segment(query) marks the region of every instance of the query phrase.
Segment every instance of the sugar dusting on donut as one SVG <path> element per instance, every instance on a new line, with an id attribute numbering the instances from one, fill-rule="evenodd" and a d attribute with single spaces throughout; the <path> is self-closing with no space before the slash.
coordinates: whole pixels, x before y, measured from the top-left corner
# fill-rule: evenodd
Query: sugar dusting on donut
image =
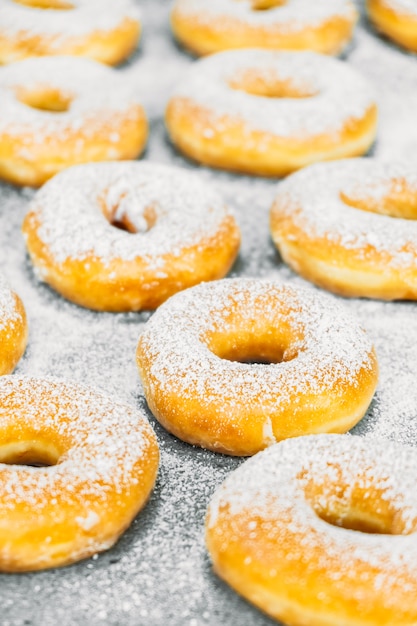
<path id="1" fill-rule="evenodd" d="M 370 159 L 350 159 L 336 162 L 313 165 L 295 174 L 278 185 L 277 197 L 280 213 L 290 215 L 295 224 L 308 232 L 311 237 L 322 237 L 339 242 L 346 248 L 354 250 L 369 246 L 382 253 L 388 252 L 387 263 L 394 267 L 417 266 L 417 224 L 415 220 L 392 217 L 358 209 L 343 202 L 340 196 L 341 191 L 350 196 L 371 197 L 376 203 L 396 190 L 400 191 L 405 180 L 409 191 L 417 196 L 417 176 L 412 168 L 406 164 L 383 162 Z"/>
<path id="2" fill-rule="evenodd" d="M 7 66 L 0 67 L 0 132 L 8 136 L 22 136 L 22 151 L 25 151 L 25 134 L 29 133 L 28 142 L 44 143 L 48 138 L 56 136 L 63 140 L 73 134 L 82 132 L 86 137 L 93 136 L 104 124 L 107 137 L 116 144 L 119 140 L 117 133 L 111 133 L 119 127 L 120 114 L 136 120 L 137 112 L 135 105 L 139 104 L 137 90 L 126 77 L 116 71 L 90 59 L 63 56 L 55 57 L 29 58 Z M 27 105 L 19 101 L 17 94 L 20 88 L 28 92 L 40 89 L 49 89 L 58 90 L 68 97 L 70 101 L 69 109 L 58 113 L 38 109 Z M 83 146 L 80 140 L 80 152 Z"/>
<path id="3" fill-rule="evenodd" d="M 163 256 L 168 254 L 180 258 L 183 247 L 197 245 L 200 241 L 215 234 L 222 223 L 231 213 L 219 194 L 195 175 L 177 168 L 153 163 L 124 162 L 115 163 L 89 164 L 68 169 L 47 183 L 36 195 L 31 205 L 35 219 L 40 219 L 39 235 L 58 263 L 68 258 L 82 259 L 93 254 L 105 263 L 114 258 L 132 260 L 136 257 L 142 257 L 157 270 Z M 100 208 L 99 199 L 104 192 L 109 205 L 119 204 L 119 208 L 128 213 L 129 220 L 139 228 L 137 233 L 129 233 L 111 226 Z M 151 228 L 147 228 L 144 211 L 150 207 L 154 210 L 155 222 Z"/>
<path id="4" fill-rule="evenodd" d="M 32 7 L 19 4 L 13 0 L 3 0 L 0 4 L 0 30 L 8 35 L 18 37 L 22 34 L 26 37 L 40 35 L 48 37 L 48 45 L 59 47 L 62 41 L 71 37 L 77 37 L 85 35 L 93 31 L 108 31 L 117 27 L 123 19 L 127 18 L 137 21 L 141 15 L 136 4 L 131 0 L 82 0 L 70 0 L 73 9 L 63 10 L 49 9 Z"/>
<path id="5" fill-rule="evenodd" d="M 356 559 L 380 571 L 378 576 L 368 577 L 366 584 L 382 590 L 399 575 L 398 568 L 405 568 L 415 579 L 417 575 L 417 546 L 414 535 L 417 521 L 417 499 L 415 493 L 417 474 L 415 453 L 412 449 L 384 441 L 337 435 L 317 435 L 287 440 L 271 447 L 252 458 L 228 476 L 212 498 L 207 519 L 208 528 L 215 528 L 224 511 L 232 517 L 240 517 L 244 512 L 252 519 L 260 518 L 267 524 L 272 523 L 279 541 L 279 525 L 282 514 L 290 511 L 291 521 L 286 520 L 286 532 L 296 536 L 304 535 L 302 548 L 306 555 L 313 546 L 320 546 L 321 564 L 331 579 L 343 586 L 347 578 L 358 574 L 352 568 Z M 333 498 L 337 498 L 349 508 L 354 489 L 378 490 L 385 502 L 390 503 L 401 519 L 402 535 L 372 534 L 344 529 L 324 521 L 318 516 L 305 496 L 306 484 L 312 480 L 319 488 L 324 507 L 331 504 Z M 257 524 L 250 521 L 253 538 L 256 542 Z M 344 490 L 337 491 L 337 484 L 343 484 Z M 390 597 L 384 593 L 385 600 L 389 605 Z M 303 534 L 307 526 L 312 532 Z"/>
<path id="6" fill-rule="evenodd" d="M 237 1 L 211 0 L 207 3 L 203 0 L 181 0 L 177 5 L 176 10 L 185 15 L 193 15 L 201 23 L 216 19 L 220 21 L 232 18 L 258 26 L 270 29 L 276 28 L 279 32 L 291 33 L 299 31 L 309 27 L 319 25 L 324 21 L 336 17 L 351 19 L 353 10 L 352 3 L 348 0 L 306 0 L 289 0 L 282 6 L 271 8 L 265 11 L 257 11 L 252 9 L 250 1 Z"/>
<path id="7" fill-rule="evenodd" d="M 15 325 L 13 324 L 22 318 L 16 308 L 16 302 L 12 292 L 4 276 L 0 274 L 0 330 L 9 325 Z"/>
<path id="8" fill-rule="evenodd" d="M 152 441 L 151 430 L 144 415 L 126 404 L 111 399 L 82 385 L 53 378 L 5 377 L 0 378 L 2 429 L 10 428 L 19 431 L 19 423 L 23 420 L 25 428 L 31 428 L 40 438 L 47 428 L 69 443 L 69 451 L 64 453 L 55 465 L 43 468 L 24 467 L 16 465 L 2 466 L 1 471 L 2 497 L 2 510 L 13 509 L 17 503 L 28 502 L 35 516 L 49 501 L 53 506 L 53 497 L 62 496 L 62 490 L 68 491 L 68 498 L 77 491 L 87 507 L 97 501 L 104 507 L 106 492 L 110 485 L 120 494 L 132 483 L 137 484 L 141 479 L 134 469 L 138 459 L 148 451 Z M 12 397 L 16 395 L 22 410 L 10 412 L 9 407 L 14 407 L 16 402 Z M 81 526 L 92 525 L 93 518 L 79 522 Z M 42 495 L 47 493 L 47 502 Z"/>
<path id="9" fill-rule="evenodd" d="M 397 12 L 401 13 L 405 13 L 409 15 L 413 18 L 417 16 L 417 3 L 413 0 L 384 0 L 384 4 L 388 7 Z"/>
<path id="10" fill-rule="evenodd" d="M 151 376 L 167 388 L 175 388 L 180 384 L 182 394 L 192 397 L 196 390 L 201 392 L 201 402 L 208 406 L 221 391 L 218 384 L 225 364 L 233 373 L 234 387 L 227 390 L 232 404 L 241 400 L 240 395 L 243 384 L 249 402 L 259 396 L 263 400 L 279 396 L 283 402 L 304 391 L 318 392 L 332 385 L 336 377 L 340 384 L 356 384 L 356 376 L 360 370 L 374 368 L 371 340 L 337 302 L 310 290 L 295 288 L 277 281 L 249 279 L 226 279 L 200 285 L 176 295 L 151 318 L 141 337 L 142 349 L 152 356 Z M 238 306 L 240 315 L 247 316 L 248 328 L 258 316 L 268 320 L 276 318 L 274 301 L 280 299 L 292 310 L 285 320 L 292 328 L 300 330 L 304 336 L 299 345 L 291 347 L 299 353 L 296 359 L 271 365 L 226 361 L 214 355 L 200 338 L 201 334 L 216 329 L 228 330 L 228 312 L 231 306 Z M 284 389 L 279 380 L 291 371 L 292 387 Z M 271 440 L 271 433 L 266 421 L 265 438 Z M 269 300 L 271 309 L 265 308 L 265 297 Z"/>
<path id="11" fill-rule="evenodd" d="M 173 98 L 190 100 L 197 103 L 207 111 L 207 133 L 214 128 L 221 129 L 226 117 L 235 116 L 250 128 L 263 131 L 276 136 L 302 138 L 308 134 L 339 133 L 344 127 L 347 119 L 362 118 L 374 103 L 373 89 L 367 81 L 351 67 L 341 61 L 311 52 L 274 52 L 256 49 L 223 52 L 212 55 L 193 64 L 174 91 Z M 265 76 L 277 76 L 281 80 L 286 80 L 309 91 L 313 88 L 315 95 L 310 98 L 271 98 L 254 95 L 230 88 L 229 83 L 243 72 L 250 70 Z"/>

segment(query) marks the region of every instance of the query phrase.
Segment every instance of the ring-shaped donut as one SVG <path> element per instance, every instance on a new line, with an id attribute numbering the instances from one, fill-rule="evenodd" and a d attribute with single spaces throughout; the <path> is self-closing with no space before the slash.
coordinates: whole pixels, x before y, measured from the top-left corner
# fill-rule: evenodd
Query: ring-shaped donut
<path id="1" fill-rule="evenodd" d="M 369 339 L 355 321 L 335 301 L 309 290 L 298 289 L 278 282 L 252 279 L 227 279 L 197 286 L 174 296 L 160 308 L 147 323 L 138 343 L 137 362 L 147 401 L 152 412 L 165 428 L 181 439 L 215 451 L 236 455 L 250 455 L 284 438 L 319 432 L 344 432 L 358 422 L 366 412 L 375 390 L 377 379 L 376 357 Z"/>
<path id="2" fill-rule="evenodd" d="M 308 625 L 409 626 L 417 622 L 417 541 L 417 501 L 415 487 L 417 479 L 415 451 L 386 441 L 339 435 L 315 435 L 284 441 L 248 460 L 230 475 L 212 498 L 207 516 L 206 531 L 207 545 L 217 573 L 239 593 L 268 614 L 290 626 Z"/>
<path id="3" fill-rule="evenodd" d="M 140 35 L 140 16 L 135 4 L 130 0 L 48 0 L 3 0 L 0 4 L 0 65 L 20 60 L 33 56 L 69 55 L 84 56 L 109 65 L 117 64 L 129 56 L 136 46 Z"/>
<path id="4" fill-rule="evenodd" d="M 171 14 L 171 23 L 174 34 L 183 45 L 198 55 L 210 54 L 233 48 L 258 48 L 293 50 L 307 49 L 322 53 L 335 54 L 340 53 L 352 37 L 353 29 L 357 19 L 357 11 L 350 0 L 265 0 L 250 0 L 246 2 L 231 0 L 177 0 Z"/>
<path id="5" fill-rule="evenodd" d="M 371 159 L 350 159 L 344 161 L 314 165 L 294 174 L 278 186 L 278 192 L 271 210 L 271 227 L 272 237 L 285 262 L 306 279 L 326 289 L 347 296 L 387 299 L 417 299 L 417 178 L 410 166 L 381 162 Z"/>
<path id="6" fill-rule="evenodd" d="M 0 570 L 9 572 L 36 570 L 66 565 L 110 548 L 144 505 L 154 484 L 158 465 L 158 444 L 144 414 L 122 403 L 114 401 L 91 389 L 72 383 L 49 379 L 22 378 L 5 376 L 0 379 Z"/>
<path id="7" fill-rule="evenodd" d="M 195 284 L 225 276 L 236 257 L 239 248 L 240 234 L 234 217 L 219 195 L 195 175 L 178 168 L 143 162 L 87 164 L 68 169 L 50 180 L 36 195 L 23 224 L 27 247 L 38 276 L 71 301 L 96 310 L 125 311 L 155 308 L 174 293 Z"/>
<path id="8" fill-rule="evenodd" d="M 370 18 L 376 28 L 382 33 L 398 44 L 413 52 L 417 52 L 417 6 L 414 0 L 367 0 L 367 11 Z"/>
<path id="9" fill-rule="evenodd" d="M 363 155 L 375 139 L 377 111 L 372 90 L 366 81 L 347 64 L 339 60 L 309 52 L 273 52 L 265 50 L 233 50 L 216 54 L 195 62 L 175 89 L 167 107 L 166 124 L 173 143 L 186 155 L 200 162 L 214 167 L 268 176 L 281 176 L 314 162 Z"/>
<path id="10" fill-rule="evenodd" d="M 144 110 L 129 80 L 117 71 L 91 60 L 74 57 L 46 57 L 28 59 L 0 68 L 0 177 L 15 184 L 39 186 L 49 178 L 66 167 L 85 162 L 136 158 L 141 152 L 147 139 L 147 124 Z"/>
<path id="11" fill-rule="evenodd" d="M 21 300 L 17 294 L 11 290 L 4 278 L 0 274 L 0 376 L 4 374 L 8 374 L 12 372 L 25 351 L 28 335 L 28 329 L 25 309 Z"/>

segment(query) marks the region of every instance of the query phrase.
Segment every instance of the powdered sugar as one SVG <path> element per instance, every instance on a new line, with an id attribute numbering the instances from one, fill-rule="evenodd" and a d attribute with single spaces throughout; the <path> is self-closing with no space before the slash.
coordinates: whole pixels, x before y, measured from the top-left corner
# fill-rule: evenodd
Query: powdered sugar
<path id="1" fill-rule="evenodd" d="M 0 330 L 7 326 L 14 325 L 15 322 L 21 319 L 21 316 L 16 307 L 16 302 L 13 293 L 4 277 L 0 273 Z"/>
<path id="2" fill-rule="evenodd" d="M 218 29 L 231 24 L 229 20 L 236 20 L 240 23 L 252 25 L 280 33 L 290 33 L 297 32 L 306 28 L 318 26 L 335 17 L 353 19 L 355 13 L 353 5 L 349 0 L 317 0 L 313 2 L 309 0 L 288 0 L 283 5 L 262 11 L 252 9 L 251 0 L 211 0 L 207 2 L 203 0 L 178 0 L 175 6 L 175 10 L 180 15 L 198 20 L 199 23 L 209 23 L 215 22 Z"/>
<path id="3" fill-rule="evenodd" d="M 374 104 L 374 96 L 372 88 L 365 79 L 341 61 L 311 52 L 275 52 L 255 49 L 222 52 L 195 62 L 173 93 L 172 100 L 180 105 L 182 99 L 195 103 L 206 112 L 207 128 L 221 128 L 226 118 L 233 118 L 244 123 L 248 131 L 258 130 L 283 138 L 292 137 L 296 140 L 325 133 L 336 134 L 342 131 L 348 120 L 360 120 Z M 306 98 L 269 98 L 239 91 L 229 86 L 247 71 L 254 71 L 261 76 L 275 77 L 283 81 L 289 81 L 301 89 L 315 94 Z"/>
<path id="4" fill-rule="evenodd" d="M 278 192 L 272 211 L 282 216 L 290 215 L 296 226 L 306 232 L 313 238 L 324 238 L 338 243 L 347 249 L 360 250 L 368 246 L 386 256 L 386 263 L 393 267 L 404 267 L 417 266 L 417 221 L 361 210 L 347 204 L 342 200 L 341 193 L 352 199 L 367 200 L 376 205 L 381 204 L 383 199 L 405 188 L 417 197 L 417 177 L 413 169 L 408 165 L 386 163 L 370 159 L 350 159 L 341 161 L 313 165 L 295 174 L 279 185 Z"/>
<path id="5" fill-rule="evenodd" d="M 39 221 L 38 236 L 48 248 L 56 263 L 60 263 L 69 258 L 82 259 L 93 256 L 107 266 L 113 259 L 131 260 L 142 258 L 149 268 L 162 273 L 170 261 L 164 257 L 168 255 L 180 258 L 184 248 L 203 245 L 207 238 L 213 237 L 231 213 L 218 193 L 194 175 L 176 168 L 150 163 L 125 162 L 117 163 L 88 164 L 67 169 L 46 184 L 36 195 L 31 205 L 31 220 Z M 109 213 L 117 206 L 117 211 L 113 218 L 127 218 L 137 229 L 137 233 L 130 233 L 111 226 L 103 211 L 103 201 Z M 151 225 L 146 218 L 147 210 L 151 215 Z"/>
<path id="6" fill-rule="evenodd" d="M 306 564 L 306 574 L 317 568 L 332 586 L 332 591 L 323 583 L 323 592 L 347 594 L 351 602 L 356 602 L 363 590 L 361 578 L 368 591 L 372 588 L 382 606 L 390 606 L 398 595 L 389 591 L 398 585 L 410 599 L 414 597 L 417 574 L 416 567 L 417 547 L 415 536 L 417 524 L 417 501 L 415 494 L 417 471 L 414 452 L 408 448 L 376 440 L 372 441 L 337 435 L 319 435 L 288 440 L 274 446 L 252 458 L 229 476 L 213 497 L 207 521 L 209 528 L 220 533 L 217 539 L 227 546 L 227 537 L 220 534 L 229 523 L 240 536 L 240 529 L 256 520 L 264 529 L 271 526 L 277 551 L 276 566 L 280 572 L 281 547 L 291 546 L 303 556 L 299 561 Z M 380 516 L 386 534 L 371 534 L 339 528 L 347 517 L 362 507 L 375 517 Z M 257 531 L 255 526 L 253 540 L 241 536 L 242 545 L 248 556 L 259 560 L 264 560 L 264 546 L 256 541 Z M 332 525 L 319 516 L 319 511 L 338 511 L 340 518 Z M 321 496 L 308 497 L 306 489 L 312 489 Z M 384 526 L 383 518 L 391 520 L 392 528 Z M 387 509 L 395 512 L 395 516 L 381 513 Z M 371 596 L 370 605 L 374 605 L 375 597 Z M 229 515 L 232 521 L 224 523 Z M 243 525 L 237 519 L 245 520 Z"/>
<path id="7" fill-rule="evenodd" d="M 73 6 L 68 9 L 48 9 L 26 6 L 12 0 L 2 0 L 0 7 L 0 35 L 5 33 L 9 37 L 30 37 L 39 36 L 48 38 L 48 44 L 53 48 L 59 48 L 66 40 L 76 37 L 81 37 L 96 31 L 106 32 L 118 27 L 125 18 L 139 21 L 140 14 L 136 5 L 132 0 L 84 0 L 69 0 L 68 4 Z"/>
<path id="8" fill-rule="evenodd" d="M 381 3 L 384 5 L 384 3 L 387 7 L 400 14 L 404 14 L 408 15 L 413 18 L 417 17 L 417 5 L 416 0 L 385 0 Z"/>
<path id="9" fill-rule="evenodd" d="M 30 146 L 33 142 L 43 144 L 47 139 L 52 143 L 54 138 L 64 141 L 78 135 L 80 139 L 80 152 L 82 148 L 82 138 L 91 136 L 100 131 L 105 131 L 106 137 L 118 131 L 121 116 L 133 119 L 138 117 L 137 107 L 140 106 L 135 87 L 115 70 L 104 66 L 92 60 L 73 57 L 48 57 L 44 58 L 31 58 L 0 68 L 0 134 L 21 139 L 23 156 L 30 159 Z M 26 105 L 18 99 L 19 89 L 28 92 L 51 89 L 60 91 L 70 102 L 69 109 L 58 113 L 53 113 Z M 117 148 L 117 134 L 114 134 L 114 147 Z"/>

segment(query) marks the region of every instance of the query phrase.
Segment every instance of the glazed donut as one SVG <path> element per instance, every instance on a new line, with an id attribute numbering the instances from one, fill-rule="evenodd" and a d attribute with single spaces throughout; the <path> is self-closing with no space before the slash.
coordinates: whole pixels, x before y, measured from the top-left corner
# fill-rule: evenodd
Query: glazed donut
<path id="1" fill-rule="evenodd" d="M 132 0 L 56 0 L 2 0 L 0 7 L 0 65 L 35 56 L 68 55 L 84 56 L 106 64 L 115 65 L 127 58 L 137 45 L 140 34 L 139 12 Z"/>
<path id="2" fill-rule="evenodd" d="M 0 430 L 0 570 L 10 572 L 37 570 L 66 565 L 110 548 L 144 505 L 154 484 L 158 465 L 158 444 L 144 414 L 124 404 L 116 402 L 91 389 L 60 380 L 11 377 L 0 378 L 0 393 L 2 412 Z M 48 466 L 36 468 L 24 466 L 40 464 Z"/>
<path id="3" fill-rule="evenodd" d="M 414 52 L 417 52 L 417 6 L 415 0 L 367 0 L 367 8 L 368 14 L 375 27 L 382 33 L 398 44 Z"/>
<path id="4" fill-rule="evenodd" d="M 25 310 L 22 302 L 18 295 L 11 290 L 3 277 L 0 274 L 0 375 L 11 373 L 24 353 L 26 347 L 28 335 L 28 328 Z"/>
<path id="5" fill-rule="evenodd" d="M 410 626 L 417 623 L 417 550 L 416 546 L 417 514 L 415 451 L 388 442 L 341 435 L 315 435 L 284 441 L 250 459 L 233 472 L 215 494 L 210 504 L 206 524 L 207 545 L 217 574 L 243 596 L 268 614 L 290 626 L 340 626 Z"/>
<path id="6" fill-rule="evenodd" d="M 357 16 L 357 11 L 350 0 L 265 0 L 209 0 L 176 0 L 171 16 L 172 29 L 178 40 L 186 47 L 198 55 L 204 55 L 235 48 L 264 48 L 276 50 L 302 50 L 307 49 L 322 53 L 339 54 L 351 39 Z"/>
<path id="7" fill-rule="evenodd" d="M 202 163 L 220 168 L 268 176 L 281 176 L 316 161 L 359 155 L 367 151 L 375 138 L 377 112 L 372 93 L 366 81 L 344 62 L 310 52 L 274 52 L 262 50 L 236 50 L 217 54 L 195 62 L 170 99 L 166 113 L 167 128 L 174 144 L 188 156 Z"/>
<path id="8" fill-rule="evenodd" d="M 68 169 L 52 179 L 35 196 L 23 225 L 27 247 L 38 276 L 66 298 L 82 306 L 98 310 L 117 311 L 132 311 L 155 308 L 175 292 L 200 282 L 222 277 L 228 272 L 238 252 L 240 236 L 235 220 L 220 196 L 193 174 L 173 167 L 149 163 L 125 162 L 117 163 L 87 164 Z"/>
<path id="9" fill-rule="evenodd" d="M 293 175 L 278 186 L 278 192 L 271 210 L 271 227 L 272 237 L 284 261 L 305 278 L 326 289 L 347 296 L 392 299 L 417 299 L 417 176 L 410 167 L 380 162 L 372 159 L 351 159 L 327 164 L 316 164 Z"/>
<path id="10" fill-rule="evenodd" d="M 299 289 L 277 282 L 252 279 L 228 279 L 194 287 L 174 296 L 158 310 L 146 325 L 138 343 L 137 362 L 147 401 L 152 412 L 166 429 L 181 439 L 208 449 L 233 455 L 251 455 L 279 440 L 304 434 L 323 432 L 345 432 L 363 417 L 373 396 L 377 380 L 377 362 L 371 343 L 365 334 L 337 303 L 310 290 Z"/>
<path id="11" fill-rule="evenodd" d="M 0 177 L 15 184 L 37 186 L 64 168 L 83 162 L 134 158 L 140 154 L 146 141 L 147 125 L 144 111 L 134 91 L 126 77 L 94 61 L 72 57 L 50 57 L 29 59 L 0 68 Z"/>

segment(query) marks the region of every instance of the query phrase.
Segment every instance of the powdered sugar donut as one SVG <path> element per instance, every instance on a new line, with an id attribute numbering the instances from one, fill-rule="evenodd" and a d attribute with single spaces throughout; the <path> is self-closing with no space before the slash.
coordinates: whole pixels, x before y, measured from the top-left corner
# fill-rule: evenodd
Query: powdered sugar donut
<path id="1" fill-rule="evenodd" d="M 92 390 L 73 383 L 49 379 L 21 378 L 13 376 L 0 378 L 0 394 L 2 413 L 0 434 L 0 570 L 9 572 L 36 570 L 65 565 L 110 548 L 144 505 L 154 484 L 158 465 L 158 446 L 152 430 L 143 414 L 127 405 L 112 400 Z M 27 464 L 42 464 L 48 467 L 28 468 Z"/>
<path id="2" fill-rule="evenodd" d="M 273 239 L 283 258 L 293 269 L 309 280 L 329 290 L 348 296 L 360 296 L 390 300 L 399 298 L 417 299 L 417 224 L 415 220 L 417 212 L 417 176 L 409 166 L 382 162 L 370 159 L 351 159 L 327 164 L 317 164 L 295 174 L 279 185 L 278 192 L 271 210 L 271 230 Z"/>
<path id="3" fill-rule="evenodd" d="M 24 353 L 27 344 L 28 330 L 25 310 L 22 302 L 18 295 L 11 290 L 4 278 L 0 274 L 0 375 L 11 373 Z"/>
<path id="4" fill-rule="evenodd" d="M 174 93 L 168 105 L 166 116 L 167 127 L 174 144 L 188 156 L 200 162 L 216 167 L 263 175 L 280 176 L 313 162 L 363 154 L 371 145 L 375 137 L 377 112 L 372 91 L 367 82 L 344 62 L 310 52 L 274 52 L 262 50 L 238 50 L 220 53 L 195 62 Z"/>
<path id="5" fill-rule="evenodd" d="M 175 292 L 202 281 L 223 277 L 230 268 L 238 252 L 240 236 L 235 220 L 220 196 L 196 176 L 176 168 L 149 163 L 125 162 L 119 163 L 87 164 L 66 170 L 51 180 L 38 192 L 24 221 L 23 230 L 30 255 L 39 276 L 65 297 L 83 306 L 99 310 L 120 311 L 153 309 Z"/>
<path id="6" fill-rule="evenodd" d="M 0 68 L 0 177 L 20 185 L 39 185 L 62 169 L 82 162 L 135 158 L 143 149 L 147 135 L 147 124 L 144 111 L 133 88 L 127 78 L 113 70 L 91 60 L 72 57 L 49 57 L 29 59 Z"/>
<path id="7" fill-rule="evenodd" d="M 415 0 L 367 0 L 367 10 L 370 18 L 377 29 L 400 45 L 414 52 L 417 52 L 417 5 Z"/>
<path id="8" fill-rule="evenodd" d="M 246 462 L 231 474 L 212 498 L 207 516 L 206 539 L 216 572 L 238 592 L 267 613 L 290 626 L 336 624 L 363 626 L 409 626 L 417 621 L 416 595 L 417 591 L 417 500 L 416 495 L 417 467 L 414 450 L 393 443 L 340 435 L 319 435 L 288 440 L 272 447 Z"/>
<path id="9" fill-rule="evenodd" d="M 137 44 L 140 34 L 140 15 L 133 0 L 56 0 L 2 0 L 0 7 L 0 65 L 35 56 L 68 55 L 85 56 L 110 65 L 118 64 L 131 53 Z"/>
<path id="10" fill-rule="evenodd" d="M 188 48 L 199 55 L 208 54 L 234 48 L 261 48 L 295 50 L 307 49 L 330 54 L 338 54 L 350 40 L 357 17 L 357 11 L 350 0 L 265 0 L 209 0 L 176 0 L 170 19 L 175 36 Z"/>
<path id="11" fill-rule="evenodd" d="M 313 292 L 272 281 L 262 281 L 254 279 L 229 279 L 193 287 L 173 297 L 158 310 L 147 324 L 138 342 L 137 361 L 147 400 L 152 412 L 165 428 L 181 439 L 215 451 L 238 455 L 250 455 L 281 439 L 316 432 L 344 432 L 358 422 L 366 411 L 375 390 L 377 378 L 376 358 L 371 344 L 364 332 L 334 301 Z"/>

